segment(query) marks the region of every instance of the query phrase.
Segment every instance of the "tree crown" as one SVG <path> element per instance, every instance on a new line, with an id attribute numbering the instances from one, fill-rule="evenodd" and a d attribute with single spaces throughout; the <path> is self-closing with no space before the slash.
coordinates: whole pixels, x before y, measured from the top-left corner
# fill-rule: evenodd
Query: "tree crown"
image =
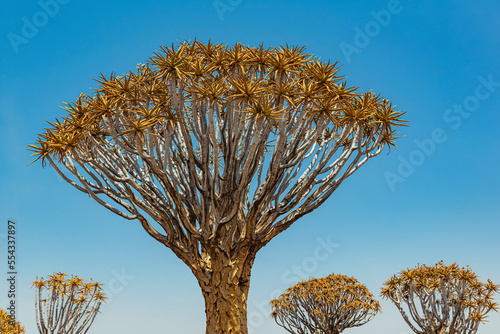
<path id="1" fill-rule="evenodd" d="M 43 277 L 32 282 L 32 286 L 36 288 L 35 311 L 38 330 L 42 334 L 57 332 L 72 334 L 80 333 L 86 334 L 99 310 L 100 306 L 107 298 L 102 291 L 101 283 L 93 281 L 86 283 L 81 277 L 71 275 L 71 278 L 66 278 L 67 274 L 60 272 L 48 276 L 44 281 Z"/>
<path id="2" fill-rule="evenodd" d="M 448 326 L 452 328 L 450 332 L 459 333 L 466 329 L 476 332 L 478 324 L 486 319 L 486 314 L 491 310 L 497 311 L 499 305 L 493 301 L 493 294 L 499 291 L 500 285 L 496 285 L 489 278 L 486 283 L 478 281 L 478 276 L 468 266 L 460 268 L 455 262 L 446 266 L 442 260 L 433 266 L 421 265 L 401 271 L 398 275 L 394 275 L 384 283 L 381 293 L 382 297 L 391 300 L 398 308 L 407 322 L 413 326 L 400 304 L 403 302 L 407 304 L 412 317 L 418 326 L 426 330 L 443 330 Z"/>
<path id="3" fill-rule="evenodd" d="M 68 115 L 49 123 L 51 127 L 38 137 L 38 145 L 29 145 L 36 159 L 44 160 L 50 155 L 60 160 L 71 150 L 88 150 L 94 143 L 89 137 L 121 138 L 126 144 L 144 140 L 147 135 L 163 135 L 165 130 L 172 132 L 178 130 L 177 124 L 193 118 L 194 106 L 197 102 L 220 105 L 220 116 L 224 117 L 227 112 L 242 112 L 241 121 L 268 123 L 275 131 L 280 129 L 278 120 L 293 121 L 293 110 L 303 108 L 307 110 L 305 118 L 313 117 L 317 122 L 320 118 L 327 118 L 331 126 L 315 139 L 320 140 L 338 136 L 337 130 L 349 124 L 364 124 L 364 136 L 369 136 L 373 128 L 382 139 L 379 145 L 395 145 L 395 127 L 405 125 L 406 121 L 401 119 L 403 112 L 395 111 L 391 103 L 372 92 L 358 92 L 356 87 L 347 87 L 343 77 L 338 75 L 339 70 L 337 63 L 321 62 L 318 58 L 304 52 L 305 47 L 281 46 L 277 48 L 251 47 L 240 44 L 231 46 L 193 41 L 170 47 L 164 46 L 145 65 L 139 63 L 137 73 L 132 72 L 119 76 L 112 74 L 108 79 L 102 75 L 97 81 L 99 86 L 92 95 L 83 94 L 73 103 L 66 103 L 65 109 Z M 114 134 L 107 128 L 106 123 L 118 115 L 123 131 Z M 344 138 L 344 144 L 349 143 L 352 138 Z M 184 93 L 183 99 L 179 93 Z"/>
<path id="4" fill-rule="evenodd" d="M 372 295 L 365 286 L 352 277 L 333 273 L 326 277 L 314 278 L 300 282 L 287 289 L 285 293 L 270 302 L 273 308 L 272 316 L 278 324 L 284 327 L 292 327 L 302 330 L 308 329 L 310 333 L 317 333 L 317 329 L 323 333 L 339 333 L 350 327 L 361 326 L 373 318 L 381 309 L 379 302 L 374 299 Z"/>
<path id="5" fill-rule="evenodd" d="M 20 323 L 16 321 L 12 321 L 12 320 L 8 314 L 2 309 L 0 309 L 0 333 L 5 334 L 22 334 L 26 333 L 24 327 L 20 325 Z"/>

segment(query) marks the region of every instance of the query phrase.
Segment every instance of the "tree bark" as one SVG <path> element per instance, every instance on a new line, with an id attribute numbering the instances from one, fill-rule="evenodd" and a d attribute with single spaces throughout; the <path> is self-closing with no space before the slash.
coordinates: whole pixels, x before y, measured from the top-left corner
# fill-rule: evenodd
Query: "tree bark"
<path id="1" fill-rule="evenodd" d="M 248 334 L 247 321 L 247 303 L 248 289 L 249 285 L 242 285 L 224 284 L 221 282 L 218 286 L 214 284 L 212 291 L 203 291 L 203 295 L 205 300 L 206 326 L 206 334 Z"/>
<path id="2" fill-rule="evenodd" d="M 215 258 L 213 252 L 211 258 L 205 257 L 204 264 L 205 270 L 201 276 L 199 271 L 196 275 L 205 301 L 206 325 L 206 334 L 248 334 L 247 321 L 247 299 L 250 283 L 250 272 L 255 256 L 250 254 L 240 253 L 237 258 L 232 260 L 226 256 L 221 252 L 218 251 Z"/>

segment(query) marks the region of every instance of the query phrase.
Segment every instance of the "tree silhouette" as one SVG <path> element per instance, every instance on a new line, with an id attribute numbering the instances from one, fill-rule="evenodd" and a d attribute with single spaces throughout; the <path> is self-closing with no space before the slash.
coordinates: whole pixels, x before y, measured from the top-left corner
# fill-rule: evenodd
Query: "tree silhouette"
<path id="1" fill-rule="evenodd" d="M 25 330 L 23 326 L 21 326 L 19 322 L 13 321 L 9 315 L 2 309 L 0 309 L 0 333 L 5 334 L 24 334 Z"/>
<path id="2" fill-rule="evenodd" d="M 493 293 L 499 290 L 499 285 L 495 285 L 488 278 L 487 283 L 481 283 L 469 267 L 461 268 L 455 263 L 447 266 L 441 261 L 434 266 L 419 265 L 415 268 L 401 271 L 398 276 L 394 275 L 384 283 L 381 295 L 394 303 L 411 329 L 418 334 L 475 334 L 480 323 L 486 319 L 486 314 L 491 310 L 497 311 L 497 303 L 493 303 Z M 401 303 L 406 303 L 409 316 L 405 311 Z"/>
<path id="3" fill-rule="evenodd" d="M 42 278 L 36 280 L 32 284 L 36 289 L 35 309 L 38 331 L 42 334 L 85 334 L 92 324 L 96 316 L 103 301 L 107 298 L 102 292 L 101 283 L 95 282 L 86 283 L 79 277 L 73 276 L 69 279 L 64 278 L 68 275 L 61 273 L 55 273 L 46 280 Z"/>
<path id="4" fill-rule="evenodd" d="M 342 81 L 337 65 L 323 62 L 304 52 L 305 47 L 283 46 L 277 48 L 249 47 L 239 44 L 231 46 L 193 41 L 161 48 L 145 64 L 139 64 L 137 70 L 120 76 L 100 77 L 97 89 L 90 95 L 81 94 L 75 103 L 65 104 L 68 115 L 54 122 L 38 139 L 38 145 L 29 145 L 37 158 L 49 163 L 66 181 L 113 212 L 127 219 L 138 219 L 149 235 L 169 248 L 189 267 L 199 283 L 206 303 L 207 333 L 247 333 L 246 304 L 251 268 L 258 250 L 301 217 L 319 207 L 339 186 L 344 180 L 387 146 L 394 145 L 396 128 L 407 123 L 400 118 L 404 113 L 395 110 L 390 102 L 371 92 L 359 92 Z"/>
<path id="5" fill-rule="evenodd" d="M 348 328 L 360 326 L 371 320 L 381 309 L 380 305 L 364 285 L 359 283 L 355 278 L 337 274 L 332 274 L 326 277 L 314 278 L 307 281 L 300 282 L 286 290 L 286 292 L 270 302 L 273 309 L 272 316 L 278 325 L 286 329 L 290 334 L 337 334 Z"/>

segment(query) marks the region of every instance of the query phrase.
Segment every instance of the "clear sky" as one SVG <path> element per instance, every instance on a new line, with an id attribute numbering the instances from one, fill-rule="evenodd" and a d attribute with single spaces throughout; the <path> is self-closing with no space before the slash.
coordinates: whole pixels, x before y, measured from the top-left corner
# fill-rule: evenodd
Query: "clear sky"
<path id="1" fill-rule="evenodd" d="M 258 253 L 253 269 L 248 304 L 250 333 L 287 333 L 270 318 L 269 301 L 300 280 L 337 273 L 356 277 L 379 299 L 380 287 L 391 275 L 418 263 L 433 264 L 439 260 L 470 266 L 484 281 L 488 278 L 500 284 L 500 177 L 497 170 L 500 162 L 500 73 L 499 22 L 500 1 L 465 1 L 369 0 L 359 1 L 282 1 L 272 0 L 134 1 L 58 0 L 35 1 L 3 1 L 0 24 L 0 134 L 1 138 L 0 189 L 0 277 L 6 277 L 6 220 L 14 218 L 18 227 L 18 318 L 30 333 L 36 333 L 34 306 L 35 295 L 30 283 L 37 277 L 60 271 L 103 282 L 111 299 L 102 308 L 89 333 L 204 333 L 205 322 L 204 305 L 199 285 L 185 265 L 171 251 L 148 236 L 138 222 L 121 219 L 60 179 L 50 167 L 43 168 L 39 162 L 28 166 L 30 152 L 25 149 L 50 122 L 65 113 L 59 106 L 96 86 L 92 78 L 113 72 L 122 73 L 145 61 L 159 46 L 185 39 L 254 45 L 276 46 L 282 44 L 307 45 L 307 52 L 344 64 L 340 73 L 347 76 L 348 84 L 379 92 L 407 113 L 411 126 L 402 130 L 405 137 L 398 141 L 399 150 L 382 153 L 353 174 L 320 208 L 297 222 Z M 348 330 L 351 334 L 407 334 L 411 332 L 393 304 L 381 299 L 383 311 L 365 326 Z M 492 312 L 478 334 L 500 333 L 500 314 Z M 7 307 L 7 286 L 5 278 L 0 279 L 0 307 Z"/>

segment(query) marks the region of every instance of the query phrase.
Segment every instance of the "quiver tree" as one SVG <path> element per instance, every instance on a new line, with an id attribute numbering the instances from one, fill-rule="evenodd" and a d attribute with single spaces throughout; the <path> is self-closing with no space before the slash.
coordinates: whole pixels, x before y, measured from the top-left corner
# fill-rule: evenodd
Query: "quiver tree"
<path id="1" fill-rule="evenodd" d="M 145 64 L 139 64 L 137 70 L 120 76 L 100 77 L 97 90 L 89 95 L 82 94 L 75 103 L 65 104 L 68 115 L 54 122 L 38 139 L 38 145 L 29 145 L 37 158 L 49 163 L 63 179 L 113 212 L 127 219 L 138 219 L 149 235 L 169 248 L 190 268 L 199 283 L 206 303 L 207 333 L 247 333 L 246 304 L 251 268 L 258 250 L 298 219 L 321 205 L 344 180 L 387 146 L 394 145 L 396 127 L 406 124 L 389 101 L 371 92 L 361 93 L 341 80 L 336 64 L 325 63 L 304 52 L 304 47 L 255 48 L 237 44 L 231 47 L 195 41 L 160 48 Z"/>
<path id="2" fill-rule="evenodd" d="M 368 290 L 365 285 L 359 283 L 355 278 L 337 274 L 332 274 L 326 277 L 316 278 L 300 282 L 286 290 L 286 292 L 270 302 L 273 309 L 271 315 L 278 325 L 286 329 L 291 334 L 337 334 L 348 328 L 360 326 L 371 320 L 381 309 L 379 302 L 373 299 L 373 295 Z"/>
<path id="3" fill-rule="evenodd" d="M 499 285 L 494 284 L 488 278 L 487 283 L 480 282 L 468 266 L 460 268 L 455 262 L 447 266 L 441 261 L 434 266 L 419 265 L 415 268 L 401 271 L 398 275 L 394 275 L 384 283 L 381 295 L 394 303 L 411 329 L 418 334 L 475 334 L 480 323 L 486 319 L 486 314 L 491 310 L 497 311 L 497 303 L 493 302 L 493 294 L 498 291 Z M 405 309 L 402 303 L 406 304 Z"/>
<path id="4" fill-rule="evenodd" d="M 24 327 L 20 325 L 20 323 L 14 320 L 2 309 L 0 309 L 0 333 L 3 334 L 22 334 L 26 333 Z"/>
<path id="5" fill-rule="evenodd" d="M 36 288 L 35 307 L 36 319 L 38 330 L 41 334 L 86 334 L 96 316 L 103 301 L 107 298 L 102 291 L 101 283 L 97 282 L 92 282 L 86 283 L 80 278 L 76 276 L 66 279 L 67 274 L 61 273 L 55 273 L 46 280 L 42 277 L 31 284 Z"/>

